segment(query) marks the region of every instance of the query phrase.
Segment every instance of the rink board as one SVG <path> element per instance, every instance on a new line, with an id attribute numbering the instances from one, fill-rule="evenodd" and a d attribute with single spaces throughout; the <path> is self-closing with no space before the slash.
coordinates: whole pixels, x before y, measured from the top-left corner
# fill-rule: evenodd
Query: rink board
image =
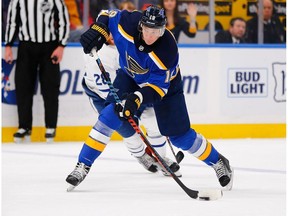
<path id="1" fill-rule="evenodd" d="M 285 83 L 286 71 L 286 46 L 247 46 L 237 47 L 233 46 L 201 45 L 180 46 L 179 50 L 180 56 L 180 65 L 187 105 L 192 127 L 209 138 L 249 138 L 286 137 L 286 87 Z M 84 73 L 83 54 L 80 45 L 71 44 L 65 48 L 63 61 L 61 65 L 61 85 L 60 89 L 58 127 L 56 141 L 79 141 L 85 139 L 91 128 L 97 120 L 97 116 L 92 109 L 87 97 L 84 93 L 81 84 L 82 77 Z M 14 75 L 15 69 L 15 64 L 10 68 L 2 62 L 2 142 L 11 142 L 13 134 L 17 128 L 17 107 L 13 103 L 13 91 L 15 95 Z M 34 98 L 33 115 L 33 141 L 42 141 L 44 132 L 44 115 L 43 102 L 39 88 L 36 89 Z M 114 134 L 112 139 L 120 139 L 119 135 Z M 15 57 L 17 47 L 13 47 Z"/>

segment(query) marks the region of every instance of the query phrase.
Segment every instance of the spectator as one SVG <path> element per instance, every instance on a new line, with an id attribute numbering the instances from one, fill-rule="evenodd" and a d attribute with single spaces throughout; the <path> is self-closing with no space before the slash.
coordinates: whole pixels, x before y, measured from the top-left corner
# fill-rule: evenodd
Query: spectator
<path id="1" fill-rule="evenodd" d="M 215 43 L 233 43 L 237 44 L 241 43 L 245 43 L 244 37 L 245 35 L 246 27 L 246 23 L 244 19 L 239 17 L 235 17 L 237 18 L 232 18 L 230 21 L 230 25 L 229 30 L 224 31 L 224 30 L 218 32 L 215 37 Z"/>
<path id="2" fill-rule="evenodd" d="M 178 1 L 176 0 L 161 0 L 160 2 L 160 6 L 165 9 L 165 13 L 167 17 L 167 23 L 166 27 L 173 33 L 176 40 L 178 42 L 181 31 L 183 31 L 188 37 L 193 38 L 195 37 L 197 32 L 196 19 L 197 11 L 197 7 L 195 4 L 191 3 L 188 5 L 187 12 L 189 16 L 189 21 L 191 22 L 187 22 L 184 18 L 180 17 L 178 10 Z"/>
<path id="3" fill-rule="evenodd" d="M 277 16 L 273 15 L 273 2 L 270 0 L 263 0 L 263 16 L 264 42 L 265 44 L 270 43 L 284 43 L 285 41 L 285 31 L 282 24 Z M 258 43 L 258 16 L 255 17 L 247 21 L 247 33 L 246 38 L 247 42 L 252 43 Z"/>
<path id="4" fill-rule="evenodd" d="M 98 15 L 101 10 L 110 9 L 114 9 L 119 8 L 119 1 L 113 0 L 90 0 L 90 15 L 92 18 L 92 19 L 94 23 Z"/>
<path id="5" fill-rule="evenodd" d="M 77 0 L 64 0 L 65 3 L 68 10 L 70 25 L 70 30 L 74 30 L 83 28 L 82 22 L 79 14 L 79 10 L 78 5 L 76 1 Z"/>
<path id="6" fill-rule="evenodd" d="M 44 100 L 46 133 L 45 134 L 46 139 L 50 141 L 55 137 L 57 124 L 58 112 L 58 101 L 60 82 L 60 68 L 59 64 L 62 60 L 64 48 L 69 34 L 69 18 L 66 6 L 62 0 L 56 0 L 49 2 L 45 2 L 33 0 L 26 1 L 12 0 L 9 5 L 5 38 L 5 61 L 9 63 L 13 60 L 12 46 L 18 31 L 19 42 L 16 67 L 15 75 L 15 79 L 17 106 L 18 110 L 19 130 L 13 135 L 16 142 L 20 141 L 24 138 L 30 138 L 32 127 L 32 113 L 33 97 L 35 86 L 39 71 L 39 78 L 41 86 L 41 92 Z"/>
<path id="7" fill-rule="evenodd" d="M 121 2 L 119 6 L 119 9 L 122 10 L 126 10 L 131 11 L 136 10 L 136 7 L 134 3 L 128 0 L 124 0 L 126 1 Z"/>
<path id="8" fill-rule="evenodd" d="M 215 30 L 217 31 L 224 30 L 222 25 L 219 21 L 215 20 Z M 209 22 L 205 25 L 204 30 L 209 30 Z"/>
<path id="9" fill-rule="evenodd" d="M 83 25 L 80 16 L 78 4 L 76 1 L 77 0 L 65 0 L 65 3 L 68 10 L 70 25 L 70 32 L 68 40 L 68 42 L 79 42 L 81 34 L 84 33 Z"/>

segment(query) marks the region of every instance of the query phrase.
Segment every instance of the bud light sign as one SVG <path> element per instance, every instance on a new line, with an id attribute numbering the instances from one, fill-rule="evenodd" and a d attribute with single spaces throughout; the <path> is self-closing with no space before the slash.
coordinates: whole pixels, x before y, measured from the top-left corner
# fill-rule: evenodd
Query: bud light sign
<path id="1" fill-rule="evenodd" d="M 268 95 L 268 70 L 265 68 L 242 68 L 238 69 L 229 69 L 228 72 L 228 97 L 267 97 Z"/>
<path id="2" fill-rule="evenodd" d="M 286 100 L 286 63 L 274 63 L 272 64 L 273 70 L 273 76 L 275 81 L 274 94 L 274 100 L 277 102 L 285 102 Z"/>

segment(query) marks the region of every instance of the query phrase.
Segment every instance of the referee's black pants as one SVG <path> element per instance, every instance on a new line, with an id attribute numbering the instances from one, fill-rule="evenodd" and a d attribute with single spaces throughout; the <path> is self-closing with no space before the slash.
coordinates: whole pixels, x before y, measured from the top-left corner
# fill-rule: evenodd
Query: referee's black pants
<path id="1" fill-rule="evenodd" d="M 18 113 L 19 123 L 19 128 L 32 129 L 32 122 L 33 118 L 32 115 L 33 97 L 38 74 L 41 88 L 41 92 L 44 101 L 45 117 L 45 124 L 46 128 L 57 128 L 58 108 L 59 104 L 58 100 L 60 88 L 60 68 L 59 64 L 53 64 L 51 60 L 51 55 L 58 45 L 57 42 L 36 43 L 32 42 L 19 42 L 18 53 L 16 65 L 15 78 L 16 96 Z"/>

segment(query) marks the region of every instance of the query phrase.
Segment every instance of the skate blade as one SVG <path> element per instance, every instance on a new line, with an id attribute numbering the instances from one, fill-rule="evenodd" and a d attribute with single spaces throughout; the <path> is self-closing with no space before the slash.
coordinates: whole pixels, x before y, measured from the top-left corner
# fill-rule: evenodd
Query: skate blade
<path id="1" fill-rule="evenodd" d="M 30 143 L 31 141 L 31 137 L 29 136 L 24 136 L 23 138 L 19 138 L 19 137 L 14 138 L 14 142 L 17 143 Z"/>
<path id="2" fill-rule="evenodd" d="M 29 136 L 24 136 L 24 141 L 27 143 L 31 142 L 31 137 Z"/>
<path id="3" fill-rule="evenodd" d="M 46 143 L 53 143 L 54 139 L 52 138 L 46 138 Z"/>
<path id="4" fill-rule="evenodd" d="M 230 181 L 224 188 L 225 191 L 231 191 L 233 186 L 234 174 L 234 169 L 231 167 L 232 172 Z"/>
<path id="5" fill-rule="evenodd" d="M 22 138 L 14 138 L 14 142 L 17 143 L 22 143 Z"/>
<path id="6" fill-rule="evenodd" d="M 76 186 L 70 185 L 69 185 L 66 191 L 69 192 L 73 191 Z"/>
<path id="7" fill-rule="evenodd" d="M 164 176 L 171 177 L 171 175 L 168 171 L 164 170 L 163 170 L 162 166 L 158 163 L 156 163 L 157 168 L 160 170 L 161 170 L 161 171 Z M 182 173 L 180 172 L 180 168 L 178 171 L 174 172 L 174 173 L 178 178 L 182 177 Z"/>
<path id="8" fill-rule="evenodd" d="M 179 178 L 183 177 L 182 176 L 182 174 L 179 170 L 173 173 Z M 171 177 L 171 174 L 170 173 L 163 170 L 161 170 L 163 175 L 169 177 Z"/>

